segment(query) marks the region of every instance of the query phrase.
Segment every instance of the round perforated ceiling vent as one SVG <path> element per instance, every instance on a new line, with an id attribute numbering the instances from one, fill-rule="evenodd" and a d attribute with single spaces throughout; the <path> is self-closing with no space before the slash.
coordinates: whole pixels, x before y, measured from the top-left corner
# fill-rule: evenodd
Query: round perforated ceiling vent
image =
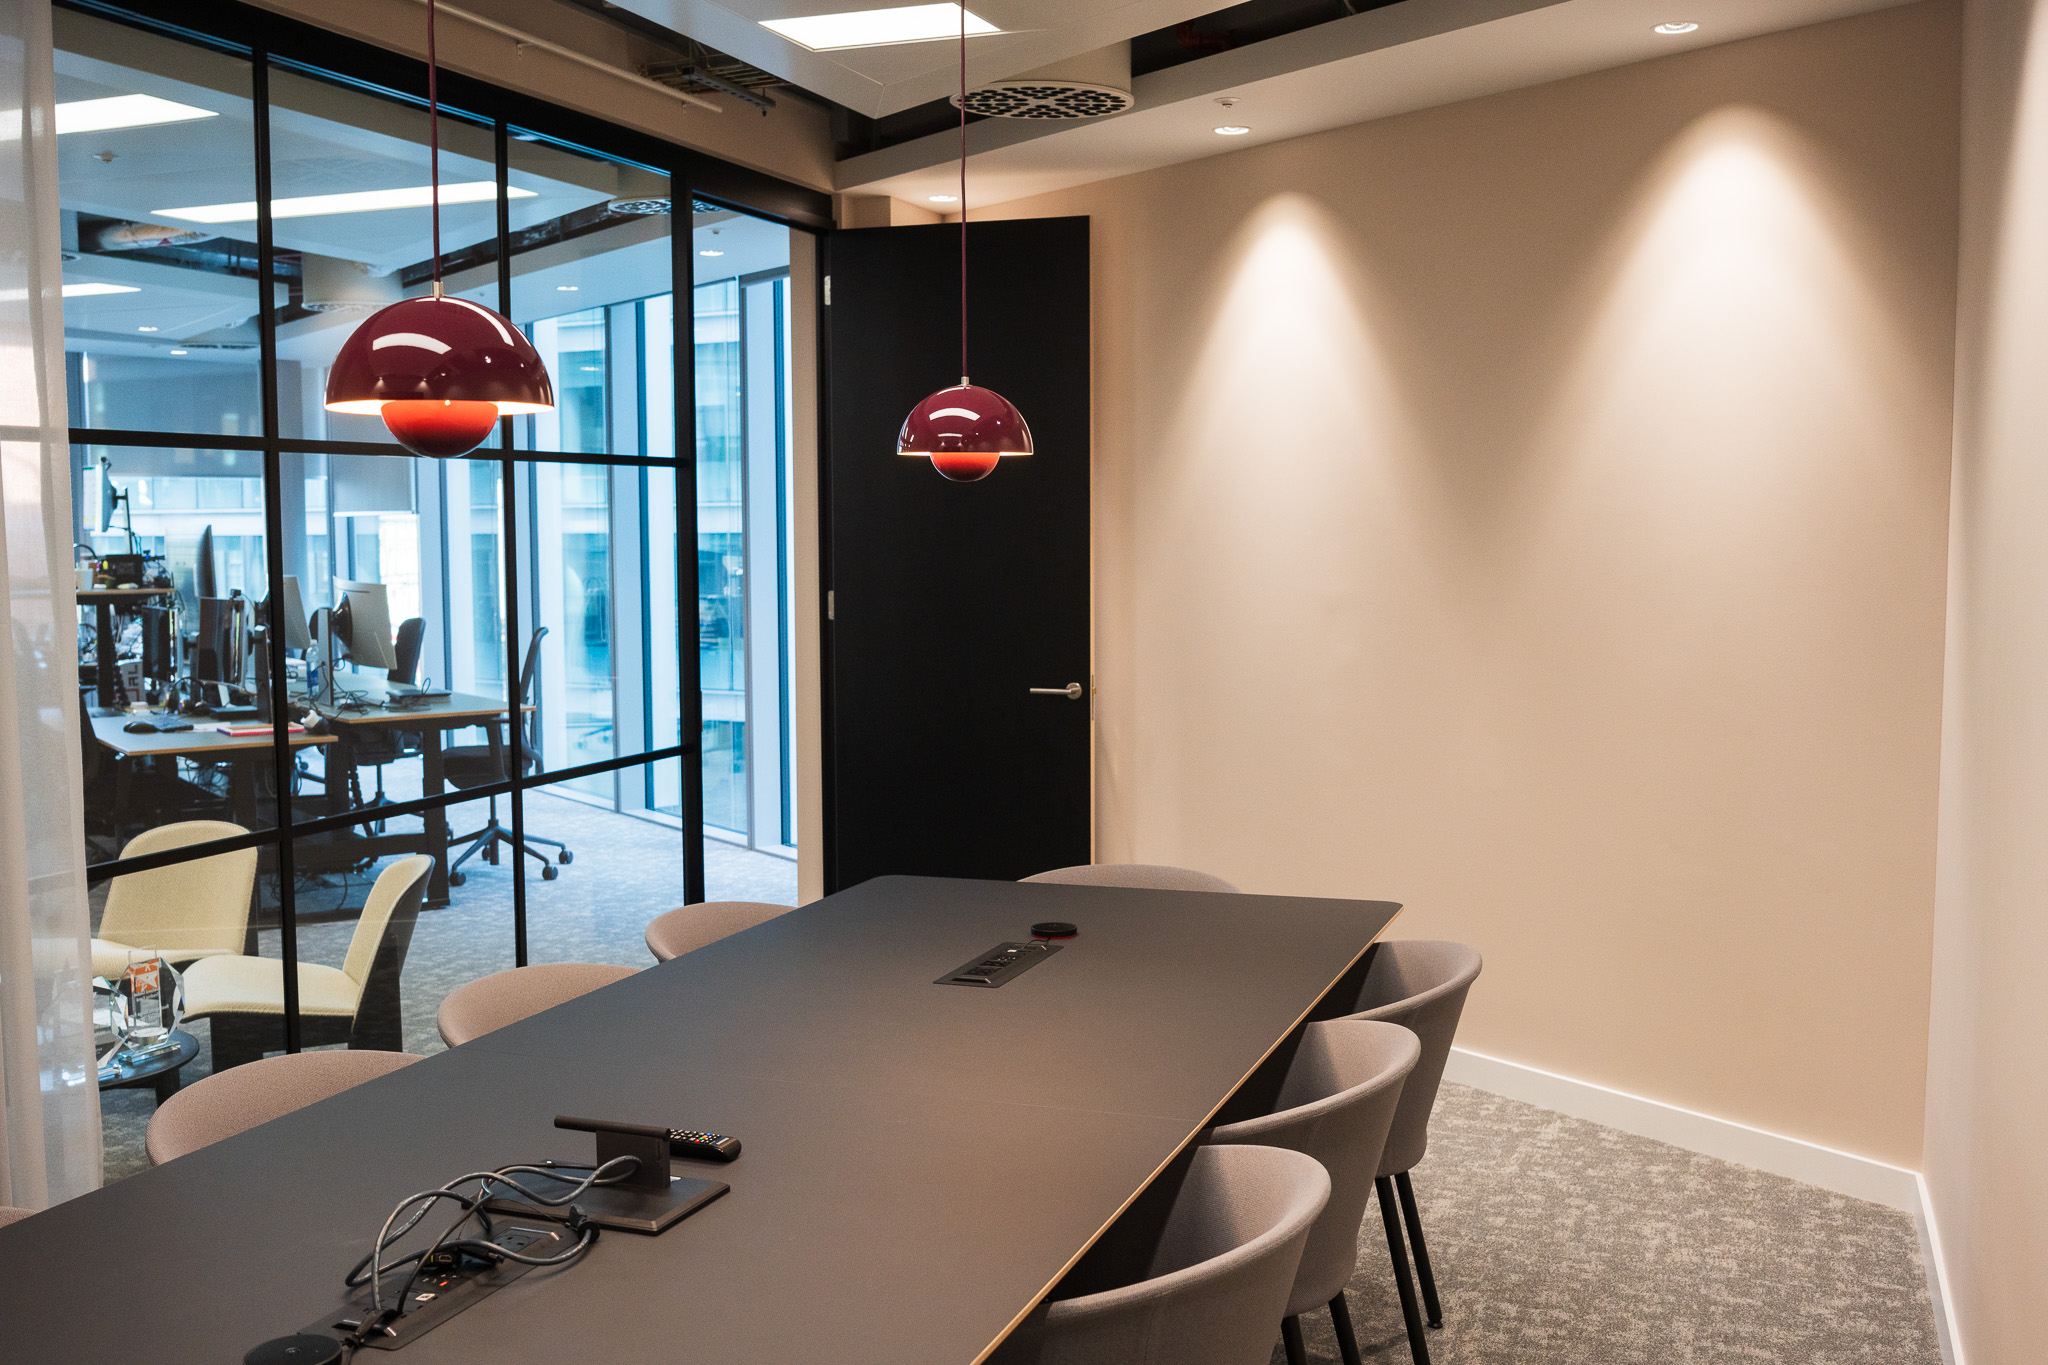
<path id="1" fill-rule="evenodd" d="M 1135 104 L 1131 91 L 1094 83 L 1060 80 L 1020 80 L 994 82 L 967 93 L 965 105 L 969 113 L 987 117 L 1034 119 L 1070 119 L 1093 118 L 1124 112 Z M 957 107 L 962 102 L 957 94 L 949 99 Z"/>

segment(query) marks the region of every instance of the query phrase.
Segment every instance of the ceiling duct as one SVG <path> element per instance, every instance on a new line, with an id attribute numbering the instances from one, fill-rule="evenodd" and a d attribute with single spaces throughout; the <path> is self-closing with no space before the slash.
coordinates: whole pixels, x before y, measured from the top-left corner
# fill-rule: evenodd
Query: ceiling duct
<path id="1" fill-rule="evenodd" d="M 681 91 L 721 93 L 738 99 L 757 108 L 765 115 L 777 102 L 765 92 L 787 84 L 780 77 L 690 39 L 685 39 L 688 54 L 684 61 L 653 64 L 641 69 L 646 78 Z"/>
<path id="2" fill-rule="evenodd" d="M 673 210 L 669 178 L 634 166 L 620 166 L 618 192 L 608 201 L 607 208 L 613 215 L 638 216 L 666 214 Z"/>
<path id="3" fill-rule="evenodd" d="M 1089 119 L 1122 113 L 1133 107 L 1129 42 L 1121 42 L 1007 79 L 988 83 L 966 93 L 965 109 L 978 116 L 1023 119 Z M 956 94 L 949 101 L 957 107 L 963 102 Z"/>
<path id="4" fill-rule="evenodd" d="M 189 245 L 214 240 L 220 234 L 208 231 L 134 222 L 110 222 L 96 228 L 91 234 L 91 246 L 96 252 L 110 253 Z"/>
<path id="5" fill-rule="evenodd" d="M 309 311 L 319 313 L 366 312 L 397 301 L 403 296 L 402 282 L 397 274 L 374 275 L 364 263 L 305 252 L 301 259 L 301 306 Z"/>

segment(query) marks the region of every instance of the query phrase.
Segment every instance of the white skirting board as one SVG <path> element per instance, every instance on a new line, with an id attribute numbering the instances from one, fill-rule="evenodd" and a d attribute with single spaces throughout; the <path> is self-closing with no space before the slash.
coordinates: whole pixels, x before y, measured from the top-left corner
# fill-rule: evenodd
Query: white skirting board
<path id="1" fill-rule="evenodd" d="M 1585 1120 L 1906 1212 L 1915 1218 L 1945 1365 L 1965 1365 L 1956 1339 L 1941 1244 L 1924 1180 L 1917 1172 L 1460 1048 L 1453 1048 L 1444 1075 L 1449 1080 Z"/>

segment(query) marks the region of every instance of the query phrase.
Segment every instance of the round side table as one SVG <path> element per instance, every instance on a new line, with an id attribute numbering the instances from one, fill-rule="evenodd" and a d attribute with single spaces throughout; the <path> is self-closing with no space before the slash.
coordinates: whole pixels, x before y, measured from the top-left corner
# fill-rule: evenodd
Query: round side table
<path id="1" fill-rule="evenodd" d="M 181 1068 L 197 1057 L 201 1046 L 194 1036 L 180 1029 L 171 1031 L 169 1037 L 178 1047 L 138 1062 L 118 1059 L 119 1073 L 99 1080 L 99 1091 L 128 1088 L 152 1088 L 159 1104 L 181 1089 Z"/>

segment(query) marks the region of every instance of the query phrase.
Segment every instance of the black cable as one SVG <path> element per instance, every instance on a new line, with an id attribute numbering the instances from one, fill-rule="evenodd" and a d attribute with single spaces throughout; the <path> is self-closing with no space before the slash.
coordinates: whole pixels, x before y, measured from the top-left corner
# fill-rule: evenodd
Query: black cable
<path id="1" fill-rule="evenodd" d="M 403 1314 L 406 1298 L 422 1267 L 444 1248 L 536 1266 L 567 1265 L 596 1242 L 598 1228 L 573 1206 L 566 1224 L 578 1237 L 570 1249 L 550 1257 L 535 1257 L 511 1250 L 487 1239 L 495 1235 L 484 1205 L 501 1185 L 542 1206 L 567 1206 L 596 1185 L 620 1183 L 638 1169 L 638 1158 L 618 1157 L 595 1167 L 574 1163 L 522 1164 L 460 1176 L 437 1189 L 418 1192 L 399 1201 L 385 1221 L 370 1252 L 343 1277 L 348 1289 L 360 1288 L 366 1268 L 371 1291 L 370 1313 L 356 1335 L 360 1344 L 360 1334 Z M 419 1225 L 433 1205 L 443 1199 L 453 1200 L 463 1210 L 428 1247 L 385 1266 L 382 1254 Z M 563 1194 L 550 1197 L 511 1177 L 527 1173 L 571 1184 L 570 1170 L 587 1171 Z M 392 1309 L 385 1309 L 382 1294 L 383 1275 L 409 1264 L 413 1266 Z M 473 1218 L 479 1221 L 484 1238 L 447 1240 Z M 480 1184 L 473 1197 L 460 1194 L 459 1187 L 474 1180 Z M 393 1226 L 416 1203 L 419 1207 L 394 1230 Z"/>

